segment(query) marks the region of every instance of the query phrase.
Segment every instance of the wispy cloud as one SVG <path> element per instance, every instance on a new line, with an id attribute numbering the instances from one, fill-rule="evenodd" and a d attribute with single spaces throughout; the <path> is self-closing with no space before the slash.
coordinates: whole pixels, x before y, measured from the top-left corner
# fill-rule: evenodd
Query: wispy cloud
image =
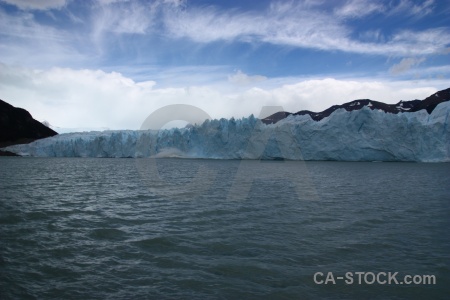
<path id="1" fill-rule="evenodd" d="M 238 41 L 254 43 L 264 42 L 273 44 L 330 51 L 340 51 L 354 53 L 403 56 L 432 54 L 442 50 L 450 41 L 450 34 L 447 28 L 430 29 L 423 31 L 408 31 L 398 32 L 386 37 L 383 41 L 369 42 L 358 40 L 353 38 L 354 29 L 345 22 L 346 17 L 360 17 L 378 11 L 384 11 L 385 7 L 362 0 L 353 0 L 334 11 L 335 16 L 324 10 L 320 10 L 315 7 L 305 6 L 303 2 L 297 3 L 292 2 L 273 4 L 263 13 L 228 11 L 220 11 L 213 7 L 197 7 L 164 15 L 164 23 L 168 36 L 179 38 L 187 38 L 200 43 L 208 43 L 218 41 Z M 399 11 L 405 9 L 402 1 L 396 9 Z M 431 5 L 428 0 L 423 6 L 427 7 Z"/>
<path id="2" fill-rule="evenodd" d="M 421 2 L 408 0 L 391 1 L 389 2 L 365 0 L 348 0 L 341 6 L 337 6 L 334 10 L 334 15 L 339 18 L 362 18 L 368 15 L 378 13 L 391 16 L 398 15 L 408 15 L 416 17 L 422 17 L 432 13 L 435 8 L 434 0 L 426 0 Z"/>
<path id="3" fill-rule="evenodd" d="M 425 61 L 425 58 L 404 58 L 397 64 L 393 65 L 390 69 L 390 73 L 396 75 L 403 73 L 409 70 L 413 67 L 416 66 Z"/>
<path id="4" fill-rule="evenodd" d="M 63 7 L 67 4 L 68 0 L 1 0 L 1 1 L 9 4 L 14 5 L 21 9 L 26 10 L 40 10 L 59 9 Z"/>
<path id="5" fill-rule="evenodd" d="M 391 15 L 400 14 L 406 14 L 417 17 L 421 17 L 425 16 L 429 14 L 433 11 L 435 6 L 434 4 L 434 0 L 426 0 L 420 3 L 417 1 L 405 0 L 400 0 L 399 2 L 395 2 L 391 3 L 388 7 L 387 13 Z"/>
<path id="6" fill-rule="evenodd" d="M 28 12 L 20 12 L 14 15 L 8 14 L 0 8 L 0 34 L 4 36 L 8 36 L 14 38 L 25 39 L 29 40 L 30 39 L 37 40 L 41 39 L 47 41 L 60 41 L 64 39 L 64 35 L 58 30 L 52 27 L 39 24 L 40 23 L 36 22 L 33 14 Z"/>
<path id="7" fill-rule="evenodd" d="M 224 9 L 217 6 L 197 6 L 181 0 L 157 0 L 148 2 L 121 0 L 100 0 L 84 5 L 84 12 L 76 11 L 76 17 L 71 10 L 71 3 L 62 0 L 28 1 L 13 2 L 23 9 L 32 5 L 45 9 L 66 7 L 59 11 L 52 10 L 58 19 L 64 16 L 73 20 L 72 27 L 63 29 L 53 25 L 40 23 L 31 10 L 8 14 L 0 9 L 0 36 L 2 43 L 0 50 L 4 61 L 12 62 L 7 58 L 24 54 L 24 59 L 31 59 L 36 54 L 36 60 L 47 53 L 55 53 L 55 57 L 61 57 L 65 53 L 72 53 L 74 57 L 86 55 L 98 57 L 109 53 L 111 44 L 125 52 L 129 44 L 120 38 L 133 36 L 133 44 L 139 51 L 150 45 L 149 41 L 161 39 L 171 42 L 189 41 L 199 47 L 218 42 L 230 43 L 237 42 L 250 44 L 256 47 L 266 44 L 276 45 L 288 49 L 311 49 L 329 52 L 339 51 L 349 53 L 402 57 L 424 56 L 445 53 L 450 44 L 450 27 L 443 27 L 418 30 L 399 28 L 385 31 L 381 28 L 371 28 L 364 32 L 354 26 L 353 19 L 362 18 L 371 14 L 379 14 L 384 16 L 404 14 L 414 16 L 423 16 L 432 11 L 435 5 L 434 0 L 426 0 L 419 3 L 408 0 L 401 0 L 389 2 L 376 2 L 365 0 L 350 0 L 331 5 L 326 1 L 273 1 L 268 6 L 254 10 Z M 59 54 L 51 49 L 58 49 Z"/>
<path id="8" fill-rule="evenodd" d="M 372 1 L 362 0 L 351 0 L 346 2 L 343 6 L 338 7 L 334 10 L 334 14 L 338 17 L 343 18 L 361 18 L 376 12 L 384 12 L 387 8 L 380 3 Z"/>
<path id="9" fill-rule="evenodd" d="M 0 37 L 1 41 L 0 46 L 1 61 L 17 63 L 24 65 L 31 64 L 31 65 L 48 63 L 52 64 L 70 61 L 78 61 L 84 59 L 80 52 L 84 48 L 73 44 L 77 39 L 77 33 L 68 33 L 63 30 L 37 22 L 33 13 L 21 11 L 12 15 L 7 13 L 0 8 Z"/>
<path id="10" fill-rule="evenodd" d="M 130 1 L 132 2 L 116 1 L 108 1 L 108 3 L 94 7 L 93 22 L 94 20 L 94 32 L 99 33 L 103 31 L 130 34 L 145 34 L 152 23 L 154 14 L 153 7 L 150 5 L 145 5 L 138 2 Z"/>

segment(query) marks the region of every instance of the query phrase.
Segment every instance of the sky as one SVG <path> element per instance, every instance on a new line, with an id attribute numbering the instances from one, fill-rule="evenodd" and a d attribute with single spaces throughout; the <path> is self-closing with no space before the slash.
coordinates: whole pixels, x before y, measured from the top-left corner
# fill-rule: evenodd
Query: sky
<path id="1" fill-rule="evenodd" d="M 0 0 L 0 99 L 31 112 L 34 118 L 60 128 L 125 129 L 139 129 L 146 117 L 156 110 L 172 104 L 188 104 L 200 108 L 213 118 L 240 118 L 253 114 L 258 117 L 263 106 L 280 106 L 286 111 L 295 112 L 301 110 L 321 111 L 332 105 L 366 98 L 393 104 L 401 100 L 423 99 L 439 90 L 450 87 L 450 2 L 446 0 L 335 0 L 303 0 L 293 1 L 258 0 L 85 0 Z"/>

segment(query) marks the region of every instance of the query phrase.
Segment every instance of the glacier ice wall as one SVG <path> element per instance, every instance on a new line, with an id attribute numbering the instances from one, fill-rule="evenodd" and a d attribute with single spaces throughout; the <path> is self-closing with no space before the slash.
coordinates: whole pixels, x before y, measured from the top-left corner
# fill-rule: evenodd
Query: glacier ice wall
<path id="1" fill-rule="evenodd" d="M 10 146 L 6 150 L 25 156 L 50 157 L 165 157 L 169 156 L 197 158 L 240 159 L 275 159 L 280 158 L 296 160 L 388 161 L 450 162 L 450 129 L 449 125 L 450 101 L 439 104 L 430 115 L 424 110 L 411 113 L 390 114 L 367 107 L 350 112 L 340 109 L 320 121 L 314 121 L 308 116 L 291 116 L 275 124 L 266 125 L 252 116 L 241 120 L 227 119 L 207 121 L 200 125 L 189 128 L 154 131 L 132 131 L 128 130 L 64 134 L 36 141 L 30 144 Z"/>

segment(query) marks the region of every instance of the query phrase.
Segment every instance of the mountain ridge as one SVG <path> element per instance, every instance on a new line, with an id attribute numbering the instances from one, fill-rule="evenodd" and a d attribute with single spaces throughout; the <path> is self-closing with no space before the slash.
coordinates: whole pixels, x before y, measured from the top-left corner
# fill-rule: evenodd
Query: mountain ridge
<path id="1" fill-rule="evenodd" d="M 261 120 L 264 124 L 273 124 L 291 115 L 297 116 L 300 115 L 308 115 L 315 121 L 319 121 L 331 115 L 335 111 L 342 108 L 348 111 L 359 110 L 366 106 L 373 110 L 378 109 L 388 113 L 397 114 L 403 112 L 415 112 L 424 109 L 430 114 L 438 104 L 450 100 L 450 88 L 448 88 L 437 92 L 422 100 L 412 100 L 406 101 L 402 100 L 395 104 L 387 104 L 382 102 L 369 99 L 359 99 L 348 102 L 341 105 L 334 105 L 321 112 L 314 112 L 307 110 L 302 110 L 294 113 L 283 111 L 273 114 Z"/>

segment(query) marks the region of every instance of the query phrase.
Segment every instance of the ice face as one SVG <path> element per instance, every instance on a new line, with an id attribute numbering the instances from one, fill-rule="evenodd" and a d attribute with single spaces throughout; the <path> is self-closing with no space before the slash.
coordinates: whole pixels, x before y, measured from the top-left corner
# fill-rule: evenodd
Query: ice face
<path id="1" fill-rule="evenodd" d="M 188 128 L 153 131 L 149 130 L 133 131 L 128 130 L 118 131 L 91 132 L 62 134 L 23 145 L 10 146 L 4 149 L 24 156 L 57 157 L 175 157 L 229 159 L 267 159 L 318 160 L 366 161 L 397 161 L 450 162 L 450 129 L 449 125 L 450 101 L 440 103 L 430 115 L 424 109 L 418 112 L 393 114 L 371 109 L 367 107 L 349 112 L 340 109 L 318 122 L 313 120 L 308 116 L 290 116 L 275 124 L 266 125 L 252 116 L 244 119 L 225 119 L 206 121 L 201 125 Z"/>

